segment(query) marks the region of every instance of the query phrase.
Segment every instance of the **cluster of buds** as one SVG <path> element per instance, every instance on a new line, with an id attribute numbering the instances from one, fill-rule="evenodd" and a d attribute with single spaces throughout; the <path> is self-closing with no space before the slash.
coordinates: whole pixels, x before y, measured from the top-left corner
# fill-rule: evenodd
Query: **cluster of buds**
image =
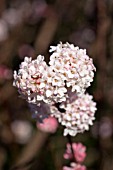
<path id="1" fill-rule="evenodd" d="M 92 121 L 94 120 L 94 114 L 96 110 L 96 103 L 92 100 L 92 96 L 85 93 L 86 88 L 90 86 L 90 84 L 93 80 L 95 68 L 92 59 L 86 54 L 86 50 L 80 49 L 72 44 L 66 43 L 64 44 L 60 43 L 55 47 L 51 45 L 50 51 L 52 54 L 50 57 L 49 65 L 44 61 L 44 57 L 40 55 L 34 60 L 30 59 L 32 58 L 25 57 L 24 61 L 21 63 L 20 68 L 18 72 L 14 71 L 14 80 L 13 84 L 17 87 L 19 92 L 21 96 L 27 100 L 29 104 L 32 108 L 31 109 L 35 111 L 35 116 L 40 122 L 51 115 L 58 119 L 59 122 L 65 127 L 64 132 L 65 137 L 68 134 L 74 136 L 78 133 L 82 132 L 89 129 L 89 125 L 93 125 Z"/>
<path id="2" fill-rule="evenodd" d="M 21 63 L 20 68 L 18 72 L 14 71 L 14 83 L 12 84 L 18 88 L 19 92 L 29 103 L 33 103 L 34 104 L 39 105 L 41 101 L 48 104 L 52 104 L 56 102 L 61 102 L 66 100 L 66 95 L 67 89 L 65 88 L 65 84 L 62 80 L 62 78 L 49 67 L 44 60 L 44 57 L 40 55 L 35 60 L 31 60 L 31 58 L 25 57 L 24 62 Z"/>
<path id="3" fill-rule="evenodd" d="M 86 170 L 86 167 L 83 165 L 80 164 L 83 163 L 84 160 L 86 156 L 86 148 L 83 144 L 79 143 L 72 143 L 72 147 L 68 142 L 66 150 L 64 154 L 64 158 L 69 160 L 72 161 L 70 160 L 74 161 L 73 160 L 76 162 L 72 162 L 70 165 L 70 167 L 65 166 L 64 165 L 63 170 Z M 73 149 L 73 154 L 72 152 Z"/>
<path id="4" fill-rule="evenodd" d="M 76 98 L 73 102 L 69 103 L 62 103 L 60 106 L 61 110 L 62 108 L 66 111 L 61 113 L 58 109 L 55 112 L 52 107 L 51 110 L 52 115 L 56 117 L 61 124 L 61 125 L 65 126 L 64 132 L 64 136 L 68 135 L 74 136 L 78 133 L 81 133 L 85 131 L 85 130 L 89 130 L 89 125 L 91 125 L 93 124 L 93 120 L 95 119 L 94 115 L 96 110 L 96 103 L 92 100 L 92 96 L 88 94 L 82 94 L 80 97 L 76 96 Z"/>
<path id="5" fill-rule="evenodd" d="M 86 88 L 90 86 L 90 84 L 93 80 L 95 68 L 92 62 L 92 59 L 86 54 L 86 50 L 80 49 L 78 47 L 74 47 L 74 46 L 75 45 L 67 43 L 65 44 L 60 43 L 62 44 L 58 44 L 57 47 L 51 46 L 50 52 L 54 52 L 53 53 L 50 57 L 50 62 L 49 62 L 51 69 L 58 74 L 60 73 L 60 77 L 62 77 L 62 80 L 66 82 L 65 83 L 66 87 L 71 87 L 73 93 L 75 91 L 78 93 L 84 93 Z"/>
<path id="6" fill-rule="evenodd" d="M 48 133 L 55 133 L 57 129 L 58 125 L 57 119 L 53 117 L 50 116 L 49 118 L 45 118 L 43 121 L 43 123 L 37 122 L 37 128 L 43 132 Z"/>

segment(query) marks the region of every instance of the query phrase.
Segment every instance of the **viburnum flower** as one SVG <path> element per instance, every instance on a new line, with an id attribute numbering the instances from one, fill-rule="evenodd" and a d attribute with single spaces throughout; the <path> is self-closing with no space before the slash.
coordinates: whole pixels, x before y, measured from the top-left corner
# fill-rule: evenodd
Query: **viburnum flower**
<path id="1" fill-rule="evenodd" d="M 78 93 L 84 93 L 87 87 L 89 87 L 91 82 L 93 81 L 94 73 L 96 70 L 94 66 L 91 58 L 86 54 L 86 50 L 80 49 L 78 48 L 80 47 L 76 47 L 72 44 L 67 43 L 63 44 L 61 43 L 56 46 L 51 46 L 49 51 L 54 53 L 50 56 L 50 61 L 49 63 L 51 68 L 58 74 L 60 73 L 60 75 L 65 82 L 67 87 L 71 87 L 72 88 L 72 92 L 76 91 Z"/>
<path id="2" fill-rule="evenodd" d="M 86 156 L 86 147 L 81 143 L 72 143 L 72 148 L 71 150 L 71 146 L 68 142 L 66 150 L 64 154 L 64 158 L 67 159 L 73 159 L 73 154 L 74 152 L 74 157 L 77 162 L 82 163 L 84 160 Z M 72 150 L 73 148 L 73 152 L 72 154 Z"/>
<path id="3" fill-rule="evenodd" d="M 32 59 L 27 57 L 25 57 L 24 61 L 21 63 L 20 68 L 18 72 L 18 75 L 16 71 L 14 71 L 14 80 L 13 85 L 17 87 L 19 92 L 23 98 L 24 98 L 30 103 L 34 103 L 38 104 L 39 101 L 43 100 L 44 96 L 43 94 L 44 92 L 44 88 L 42 88 L 42 84 L 41 83 L 43 79 L 42 77 L 42 73 L 46 70 L 48 69 L 46 62 L 42 61 L 44 60 L 44 57 L 40 55 L 40 56 L 37 57 L 37 59 L 32 61 Z"/>
<path id="4" fill-rule="evenodd" d="M 74 163 L 72 163 L 71 162 L 70 167 L 65 166 L 64 165 L 63 170 L 86 170 L 86 167 L 83 165 L 78 164 Z"/>
<path id="5" fill-rule="evenodd" d="M 21 63 L 20 68 L 18 72 L 14 71 L 14 80 L 13 85 L 17 87 L 19 92 L 23 98 L 25 98 L 29 103 L 38 104 L 41 102 L 39 101 L 43 101 L 46 103 L 61 102 L 66 100 L 66 95 L 67 89 L 65 88 L 65 84 L 62 80 L 60 76 L 53 72 L 49 66 L 46 63 L 43 56 L 39 55 L 36 60 L 31 60 L 31 58 L 25 57 L 24 61 Z"/>
<path id="6" fill-rule="evenodd" d="M 51 47 L 50 51 L 54 51 L 53 53 L 50 57 L 50 63 L 49 61 L 50 66 L 48 66 L 44 60 L 44 57 L 40 55 L 36 58 L 38 59 L 32 60 L 31 58 L 25 57 L 24 61 L 21 63 L 20 68 L 18 72 L 14 71 L 14 81 L 13 85 L 17 87 L 20 94 L 30 103 L 38 104 L 40 100 L 46 103 L 57 102 L 61 102 L 66 101 L 67 97 L 68 97 L 67 90 L 70 86 L 72 91 L 72 92 L 83 93 L 93 80 L 95 68 L 93 64 L 92 59 L 86 54 L 86 50 L 79 49 L 78 47 L 74 47 L 74 45 L 68 43 L 64 44 L 60 43 L 55 47 Z"/>
<path id="7" fill-rule="evenodd" d="M 78 133 L 81 133 L 85 131 L 85 130 L 89 130 L 89 125 L 92 125 L 95 118 L 94 113 L 95 115 L 96 107 L 96 103 L 91 99 L 94 97 L 88 94 L 84 94 L 80 96 L 79 96 L 71 103 L 63 103 L 59 106 L 64 109 L 64 112 L 61 112 L 58 110 L 55 111 L 54 108 L 50 107 L 50 108 L 52 115 L 56 117 L 61 124 L 61 125 L 65 126 L 64 132 L 64 136 L 68 135 L 74 136 Z"/>
<path id="8" fill-rule="evenodd" d="M 55 133 L 57 129 L 58 125 L 57 119 L 53 117 L 47 117 L 49 118 L 45 118 L 42 123 L 37 122 L 37 128 L 44 132 L 51 133 Z"/>
<path id="9" fill-rule="evenodd" d="M 64 132 L 64 136 L 69 135 L 67 134 L 74 136 L 78 133 L 84 132 L 84 131 L 89 129 L 89 125 L 92 125 L 95 118 L 94 116 L 96 109 L 96 103 L 92 101 L 92 96 L 85 93 L 86 88 L 90 86 L 90 84 L 93 80 L 95 68 L 92 59 L 86 54 L 86 50 L 80 49 L 72 44 L 66 43 L 64 44 L 60 43 L 55 47 L 51 46 L 50 52 L 52 52 L 50 59 L 49 66 L 44 60 L 44 56 L 40 55 L 34 60 L 28 57 L 25 57 L 24 61 L 21 63 L 19 71 L 14 71 L 14 80 L 13 85 L 17 87 L 20 94 L 23 98 L 27 100 L 31 109 L 34 113 L 33 116 L 38 120 L 36 121 L 42 122 L 46 118 L 47 118 L 51 115 L 58 119 L 61 125 L 65 126 Z"/>

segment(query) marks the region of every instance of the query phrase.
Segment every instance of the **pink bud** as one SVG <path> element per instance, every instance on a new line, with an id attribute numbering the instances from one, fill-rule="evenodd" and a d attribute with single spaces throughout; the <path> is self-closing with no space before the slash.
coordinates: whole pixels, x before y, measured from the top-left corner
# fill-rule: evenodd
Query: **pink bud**
<path id="1" fill-rule="evenodd" d="M 55 133 L 57 129 L 58 125 L 58 123 L 56 119 L 57 118 L 51 117 L 47 118 L 45 118 L 42 123 L 37 122 L 37 128 L 44 132 L 53 133 Z"/>
<path id="2" fill-rule="evenodd" d="M 73 153 L 74 151 L 74 156 L 77 162 L 81 162 L 79 163 L 83 162 L 86 156 L 86 147 L 80 143 L 72 143 Z M 71 149 L 71 145 L 69 144 L 67 144 L 66 152 L 64 154 L 64 158 L 67 159 L 72 159 L 73 157 L 73 155 Z"/>

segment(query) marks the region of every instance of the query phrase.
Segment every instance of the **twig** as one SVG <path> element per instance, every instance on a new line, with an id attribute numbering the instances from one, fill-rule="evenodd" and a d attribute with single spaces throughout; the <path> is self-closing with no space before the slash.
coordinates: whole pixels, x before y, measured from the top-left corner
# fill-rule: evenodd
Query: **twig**
<path id="1" fill-rule="evenodd" d="M 10 170 L 19 170 L 21 168 L 25 168 L 25 169 L 29 166 L 31 166 L 34 162 L 35 164 L 35 157 L 38 153 L 39 155 L 39 153 L 46 141 L 49 135 L 48 133 L 43 133 L 38 131 L 37 133 L 36 131 L 36 133 L 29 142 L 22 151 L 22 153 L 21 153 L 16 161 L 15 165 L 13 166 L 12 167 Z"/>

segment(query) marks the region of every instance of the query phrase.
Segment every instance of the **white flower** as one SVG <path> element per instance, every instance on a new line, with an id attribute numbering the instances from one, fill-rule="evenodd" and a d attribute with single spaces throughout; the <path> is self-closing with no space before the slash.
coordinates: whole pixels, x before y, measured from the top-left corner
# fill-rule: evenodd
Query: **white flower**
<path id="1" fill-rule="evenodd" d="M 31 58 L 25 57 L 24 61 L 21 63 L 20 68 L 18 72 L 18 75 L 16 71 L 14 71 L 14 80 L 13 85 L 17 87 L 19 92 L 22 96 L 23 97 L 30 103 L 37 103 L 37 105 L 39 101 L 43 99 L 44 96 L 43 95 L 45 91 L 44 86 L 45 88 L 45 86 L 41 84 L 43 77 L 42 73 L 45 72 L 47 72 L 48 68 L 48 67 L 45 62 L 43 56 L 38 56 L 37 59 L 32 61 Z"/>
<path id="2" fill-rule="evenodd" d="M 87 94 L 84 94 L 80 96 L 76 96 L 76 97 L 74 101 L 69 103 L 69 101 L 64 103 L 63 105 L 64 105 L 63 107 L 65 110 L 66 111 L 62 113 L 57 110 L 58 111 L 53 111 L 51 110 L 52 115 L 56 117 L 61 124 L 61 125 L 65 126 L 64 132 L 64 136 L 66 136 L 68 134 L 72 136 L 74 136 L 78 133 L 81 133 L 85 131 L 85 130 L 89 130 L 89 125 L 92 125 L 95 118 L 96 104 L 92 99 L 92 96 Z M 62 106 L 60 107 L 61 109 L 62 107 Z"/>
<path id="3" fill-rule="evenodd" d="M 94 66 L 91 58 L 86 54 L 86 50 L 80 49 L 78 47 L 74 47 L 74 45 L 72 44 L 67 43 L 65 44 L 60 43 L 55 47 L 52 46 L 50 50 L 50 52 L 54 52 L 53 53 L 50 57 L 50 63 L 49 61 L 50 66 L 53 70 L 55 72 L 60 75 L 65 82 L 67 87 L 71 87 L 73 92 L 75 91 L 78 93 L 84 93 L 87 87 L 89 87 L 91 82 L 93 81 L 94 74 L 93 70 L 94 72 L 96 70 Z"/>
<path id="4" fill-rule="evenodd" d="M 25 57 L 24 61 L 21 63 L 20 68 L 18 72 L 14 71 L 14 80 L 13 85 L 17 87 L 19 92 L 23 98 L 25 98 L 29 103 L 38 104 L 41 100 L 45 102 L 45 103 L 49 103 L 49 104 L 53 102 L 61 102 L 66 100 L 66 95 L 67 89 L 64 87 L 65 85 L 64 81 L 63 81 L 61 76 L 56 74 L 49 66 L 48 67 L 45 61 L 43 61 L 44 57 L 40 55 L 35 60 L 31 60 L 31 58 Z"/>
<path id="5" fill-rule="evenodd" d="M 51 90 L 47 90 L 46 92 L 46 96 L 49 97 L 51 96 L 52 92 Z"/>
<path id="6" fill-rule="evenodd" d="M 64 44 L 60 43 L 55 47 L 51 46 L 50 52 L 53 52 L 50 58 L 49 67 L 44 60 L 44 56 L 39 55 L 34 61 L 32 58 L 25 57 L 24 61 L 21 63 L 20 68 L 18 72 L 14 71 L 14 80 L 13 85 L 17 87 L 19 92 L 22 97 L 28 101 L 31 105 L 37 109 L 34 109 L 38 119 L 43 119 L 49 114 L 42 113 L 43 111 L 41 108 L 46 108 L 50 107 L 49 113 L 56 117 L 61 124 L 65 126 L 64 135 L 70 134 L 70 135 L 74 136 L 78 133 L 82 132 L 89 129 L 89 125 L 93 124 L 95 110 L 96 110 L 95 104 L 92 100 L 92 96 L 84 94 L 86 89 L 90 84 L 93 80 L 95 68 L 93 64 L 92 59 L 86 54 L 86 50 L 80 49 L 72 44 L 66 43 Z M 60 103 L 59 109 L 63 109 L 66 111 L 61 113 L 54 105 Z M 37 108 L 40 104 L 40 108 L 41 109 Z M 40 113 L 36 110 L 39 109 Z"/>

